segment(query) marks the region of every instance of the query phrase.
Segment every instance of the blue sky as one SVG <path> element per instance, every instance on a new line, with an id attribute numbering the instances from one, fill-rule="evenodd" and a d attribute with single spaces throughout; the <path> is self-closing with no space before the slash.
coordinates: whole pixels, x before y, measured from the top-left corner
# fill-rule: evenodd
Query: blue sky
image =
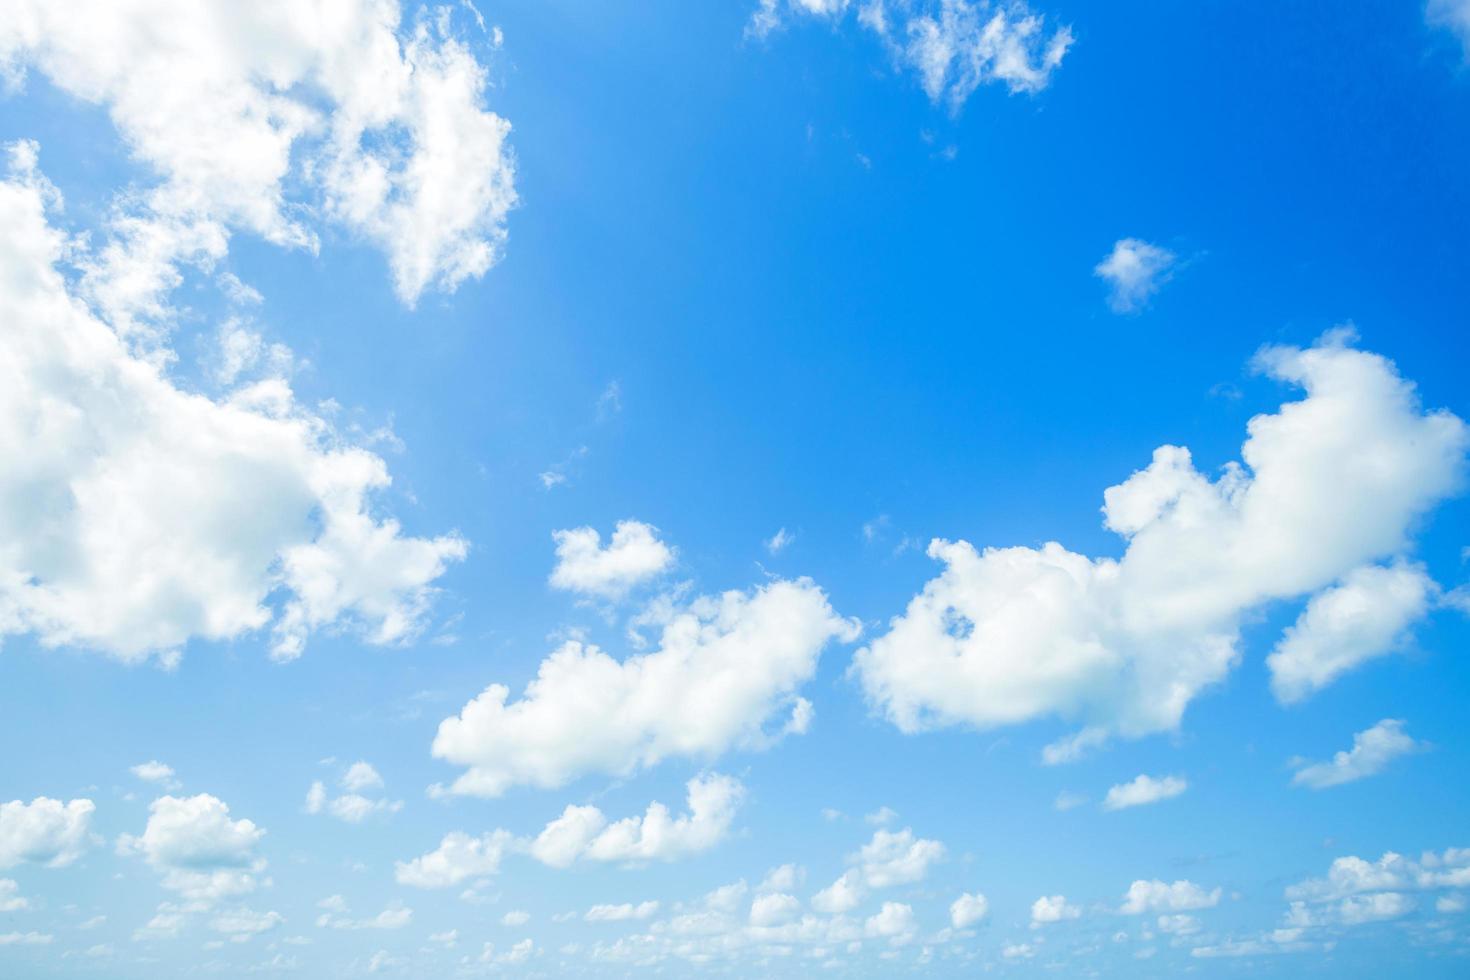
<path id="1" fill-rule="evenodd" d="M 1470 5 L 1012 3 L 948 0 L 510 5 L 43 3 L 0 2 L 0 136 L 8 158 L 0 196 L 0 734 L 0 975 L 143 977 L 270 972 L 308 976 L 971 975 L 1458 977 L 1470 957 L 1470 749 L 1462 722 L 1470 637 L 1469 344 Z"/>

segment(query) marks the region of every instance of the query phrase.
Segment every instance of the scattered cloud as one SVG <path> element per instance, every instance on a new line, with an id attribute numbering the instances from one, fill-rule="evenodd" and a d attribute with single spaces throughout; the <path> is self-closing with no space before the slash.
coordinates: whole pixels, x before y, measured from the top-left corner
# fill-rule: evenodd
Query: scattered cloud
<path id="1" fill-rule="evenodd" d="M 1172 775 L 1157 778 L 1141 774 L 1130 782 L 1111 786 L 1102 803 L 1102 809 L 1111 811 L 1155 803 L 1181 795 L 1188 787 L 1187 780 Z"/>
<path id="2" fill-rule="evenodd" d="M 21 863 L 31 863 L 53 868 L 66 866 L 76 861 L 89 846 L 90 822 L 96 807 L 90 799 L 74 799 L 66 803 L 46 797 L 37 797 L 29 804 L 17 799 L 0 805 L 0 869 L 12 867 Z"/>
<path id="3" fill-rule="evenodd" d="M 633 588 L 650 580 L 668 569 L 675 560 L 675 551 L 657 538 L 657 529 L 640 521 L 624 520 L 617 524 L 607 546 L 601 546 L 600 532 L 590 527 L 553 531 L 557 561 L 549 580 L 553 588 L 611 601 L 621 600 Z"/>
<path id="4" fill-rule="evenodd" d="M 1111 252 L 1094 269 L 1095 275 L 1107 282 L 1110 288 L 1109 305 L 1113 312 L 1123 314 L 1137 312 L 1146 306 L 1151 298 L 1171 277 L 1177 262 L 1177 256 L 1169 250 L 1136 238 L 1124 238 L 1116 242 Z"/>
<path id="5" fill-rule="evenodd" d="M 1315 789 L 1323 789 L 1358 780 L 1379 773 L 1396 758 L 1422 750 L 1425 746 L 1404 733 L 1404 721 L 1395 719 L 1384 719 L 1373 726 L 1354 735 L 1352 749 L 1337 752 L 1330 761 L 1319 763 L 1299 762 L 1295 764 L 1296 772 L 1293 777 L 1293 783 Z"/>

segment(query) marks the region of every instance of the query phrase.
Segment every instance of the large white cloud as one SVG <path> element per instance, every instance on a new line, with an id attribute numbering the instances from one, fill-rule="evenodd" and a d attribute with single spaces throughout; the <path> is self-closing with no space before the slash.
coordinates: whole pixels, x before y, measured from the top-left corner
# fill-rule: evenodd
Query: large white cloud
<path id="1" fill-rule="evenodd" d="M 96 806 L 88 799 L 75 799 L 65 803 L 46 797 L 38 797 L 28 804 L 18 799 L 0 805 L 0 868 L 7 868 L 25 861 L 51 867 L 60 867 L 74 862 L 88 847 L 90 821 Z"/>
<path id="2" fill-rule="evenodd" d="M 966 542 L 933 541 L 928 552 L 946 566 L 871 645 L 857 652 L 854 663 L 869 700 L 905 733 L 961 724 L 984 729 L 1053 715 L 1084 723 L 1082 733 L 1052 754 L 1058 760 L 1114 735 L 1135 736 L 1175 729 L 1192 698 L 1224 677 L 1238 660 L 1239 629 L 1245 616 L 1269 602 L 1315 594 L 1365 565 L 1404 553 L 1416 520 L 1461 486 L 1470 429 L 1447 411 L 1424 412 L 1414 389 L 1385 358 L 1349 347 L 1350 335 L 1338 330 L 1309 348 L 1271 347 L 1258 354 L 1257 366 L 1272 378 L 1304 387 L 1307 397 L 1250 420 L 1241 464 L 1230 463 L 1213 482 L 1195 468 L 1187 448 L 1161 446 L 1149 466 L 1104 493 L 1105 525 L 1128 541 L 1122 559 L 1090 558 L 1056 544 L 978 550 Z"/>
<path id="3" fill-rule="evenodd" d="M 674 553 L 657 535 L 657 529 L 640 521 L 627 520 L 618 522 L 606 547 L 602 547 L 599 532 L 590 526 L 554 532 L 557 561 L 549 580 L 555 588 L 612 600 L 622 598 L 633 587 L 656 576 L 668 568 L 674 560 Z"/>
<path id="4" fill-rule="evenodd" d="M 186 911 L 198 910 L 221 898 L 252 892 L 267 864 L 256 848 L 266 832 L 248 819 L 231 820 L 228 804 L 209 794 L 200 794 L 190 797 L 163 796 L 150 803 L 150 815 L 142 835 L 123 834 L 118 841 L 119 854 L 142 856 L 162 877 L 163 887 L 178 892 L 190 903 Z"/>
<path id="5" fill-rule="evenodd" d="M 1362 663 L 1390 652 L 1401 643 L 1408 628 L 1427 613 L 1439 589 L 1420 565 L 1401 561 L 1388 566 L 1364 566 L 1347 573 L 1340 584 L 1316 594 L 1267 658 L 1273 692 L 1282 703 L 1298 702 Z"/>
<path id="6" fill-rule="evenodd" d="M 652 802 L 644 815 L 629 817 L 609 824 L 601 810 L 592 806 L 568 806 L 559 818 L 552 820 L 528 847 L 537 860 L 555 867 L 566 867 L 579 860 L 608 862 L 670 861 L 711 848 L 726 836 L 745 791 L 740 781 L 728 776 L 712 774 L 691 779 L 687 784 L 688 814 L 675 817 L 663 803 Z"/>
<path id="7" fill-rule="evenodd" d="M 1045 88 L 1073 41 L 1071 29 L 1064 26 L 1047 33 L 1043 18 L 1020 0 L 998 3 L 981 0 L 868 0 L 857 7 L 859 23 L 879 38 L 898 67 L 913 72 L 930 99 L 958 109 L 982 84 L 1003 84 L 1012 92 L 1035 92 Z M 844 16 L 853 5 L 845 0 L 761 0 L 747 25 L 747 37 L 766 37 L 794 16 L 834 19 Z"/>
<path id="8" fill-rule="evenodd" d="M 240 387 L 218 400 L 179 387 L 155 360 L 134 355 L 120 337 L 71 292 L 60 264 L 71 247 L 47 221 L 45 206 L 55 193 L 36 170 L 34 144 L 12 146 L 13 173 L 0 189 L 0 323 L 0 454 L 8 461 L 0 477 L 0 634 L 32 632 L 46 645 L 94 648 L 132 662 L 156 653 L 169 663 L 189 639 L 224 640 L 272 627 L 275 657 L 296 657 L 313 630 L 353 623 L 370 642 L 389 643 L 411 637 L 419 627 L 437 577 L 467 549 L 458 535 L 428 539 L 405 536 L 396 521 L 373 515 L 373 496 L 390 482 L 383 459 L 340 438 L 328 421 L 297 404 L 284 380 L 267 378 Z"/>
<path id="9" fill-rule="evenodd" d="M 764 727 L 781 708 L 800 709 L 795 692 L 814 673 L 821 650 L 831 639 L 853 640 L 858 627 L 838 617 L 817 585 L 805 580 L 775 581 L 749 592 L 731 591 L 667 611 L 658 649 L 620 662 L 593 646 L 570 640 L 544 661 L 521 699 L 508 703 L 509 688 L 495 683 L 440 726 L 432 747 L 434 756 L 469 769 L 454 782 L 452 792 L 493 797 L 518 784 L 555 788 L 587 773 L 625 774 L 671 757 L 711 758 L 734 747 L 760 747 L 774 738 Z"/>
<path id="10" fill-rule="evenodd" d="M 101 258 L 94 279 L 99 295 L 119 317 L 157 313 L 157 294 L 171 283 L 177 261 L 220 256 L 231 228 L 244 229 L 280 245 L 315 248 L 319 236 L 308 220 L 324 214 L 387 252 L 396 291 L 410 305 L 431 285 L 449 290 L 492 265 L 505 238 L 504 221 L 515 201 L 507 122 L 483 105 L 488 74 L 464 41 L 453 36 L 451 6 L 422 11 L 406 25 L 397 0 L 272 0 L 244 5 L 226 0 L 90 0 L 62 5 L 39 0 L 13 0 L 0 20 L 0 67 L 15 75 L 32 68 L 65 92 L 104 108 L 132 155 L 159 178 L 119 223 L 116 249 Z"/>

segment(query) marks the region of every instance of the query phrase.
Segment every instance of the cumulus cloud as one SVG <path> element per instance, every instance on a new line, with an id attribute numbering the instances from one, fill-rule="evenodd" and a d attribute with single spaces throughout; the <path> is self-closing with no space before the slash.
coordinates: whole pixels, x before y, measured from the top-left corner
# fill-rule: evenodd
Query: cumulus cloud
<path id="1" fill-rule="evenodd" d="M 658 649 L 619 662 L 596 647 L 570 640 L 543 662 L 521 698 L 508 704 L 509 688 L 493 683 L 456 716 L 442 721 L 433 744 L 433 756 L 469 768 L 452 786 L 453 793 L 495 797 L 516 784 L 553 788 L 589 773 L 626 774 L 671 757 L 711 758 L 735 747 L 760 748 L 774 739 L 764 726 L 782 709 L 797 709 L 796 689 L 813 675 L 821 649 L 832 639 L 853 640 L 859 627 L 838 617 L 819 588 L 809 580 L 775 581 L 750 591 L 702 597 L 666 615 Z"/>
<path id="2" fill-rule="evenodd" d="M 0 66 L 14 74 L 32 69 L 72 96 L 103 107 L 130 153 L 158 179 L 122 219 L 118 244 L 98 263 L 99 295 L 120 315 L 149 309 L 180 259 L 213 259 L 223 254 L 230 229 L 243 229 L 278 245 L 315 249 L 319 236 L 303 219 L 322 214 L 386 252 L 396 291 L 410 305 L 430 286 L 448 290 L 488 270 L 503 247 L 506 215 L 516 202 L 507 122 L 484 106 L 488 74 L 468 45 L 453 35 L 451 8 L 444 7 L 404 24 L 396 0 L 277 2 L 242 5 L 223 0 L 197 4 L 180 0 L 94 0 L 64 8 L 39 0 L 18 0 L 0 25 Z"/>
<path id="3" fill-rule="evenodd" d="M 988 902 L 985 896 L 979 893 L 963 893 L 952 902 L 949 909 L 952 926 L 957 929 L 964 929 L 982 920 L 988 914 Z"/>
<path id="4" fill-rule="evenodd" d="M 859 7 L 858 22 L 880 40 L 899 69 L 913 72 L 927 95 L 935 103 L 945 102 L 956 112 L 982 84 L 1002 84 L 1012 93 L 1034 93 L 1045 88 L 1073 42 L 1071 28 L 1064 26 L 1047 33 L 1043 18 L 1021 0 L 994 3 L 984 0 L 869 0 Z M 764 38 L 794 17 L 813 17 L 835 22 L 852 8 L 846 0 L 761 0 L 746 28 L 747 37 Z"/>
<path id="5" fill-rule="evenodd" d="M 609 600 L 621 599 L 634 587 L 655 577 L 667 569 L 674 561 L 674 551 L 657 538 L 657 529 L 642 522 L 627 520 L 618 522 L 606 547 L 602 547 L 600 533 L 591 526 L 553 532 L 557 561 L 549 580 L 554 588 Z"/>
<path id="6" fill-rule="evenodd" d="M 918 930 L 912 907 L 907 904 L 889 901 L 883 903 L 879 911 L 865 920 L 863 929 L 865 936 L 886 939 L 893 945 L 902 945 L 910 940 Z"/>
<path id="7" fill-rule="evenodd" d="M 1163 284 L 1167 282 L 1177 261 L 1177 256 L 1169 250 L 1136 238 L 1124 238 L 1116 242 L 1111 252 L 1094 269 L 1095 275 L 1107 282 L 1110 288 L 1109 305 L 1115 313 L 1131 313 L 1142 309 Z"/>
<path id="8" fill-rule="evenodd" d="M 1082 912 L 1078 907 L 1068 902 L 1065 896 L 1061 895 L 1039 897 L 1032 905 L 1031 910 L 1032 927 L 1080 918 Z"/>
<path id="9" fill-rule="evenodd" d="M 498 873 L 502 859 L 514 842 L 513 836 L 505 830 L 495 830 L 476 838 L 458 831 L 445 835 L 437 849 L 407 862 L 397 862 L 395 866 L 395 878 L 401 884 L 427 889 L 450 887 L 470 878 L 489 876 Z"/>
<path id="10" fill-rule="evenodd" d="M 1180 912 L 1216 907 L 1221 897 L 1221 888 L 1208 890 L 1188 880 L 1177 880 L 1171 884 L 1157 879 L 1151 880 L 1140 879 L 1133 882 L 1119 911 L 1123 914 L 1135 915 L 1153 912 Z"/>
<path id="11" fill-rule="evenodd" d="M 208 906 L 219 899 L 252 892 L 267 863 L 255 850 L 266 832 L 248 819 L 231 820 L 228 805 L 208 793 L 188 797 L 163 796 L 150 803 L 150 814 L 142 836 L 120 835 L 117 848 L 120 854 L 142 856 L 162 877 L 162 886 L 178 893 L 194 906 Z"/>
<path id="12" fill-rule="evenodd" d="M 688 813 L 674 818 L 664 803 L 652 802 L 644 815 L 629 817 L 609 824 L 600 810 L 592 806 L 568 806 L 560 817 L 552 821 L 528 847 L 533 857 L 554 867 L 566 867 L 578 860 L 610 862 L 670 861 L 711 848 L 725 837 L 745 792 L 741 783 L 728 775 L 701 775 L 687 782 Z"/>
<path id="13" fill-rule="evenodd" d="M 1181 795 L 1187 790 L 1187 781 L 1177 776 L 1152 777 L 1146 774 L 1141 774 L 1129 782 L 1112 786 L 1108 791 L 1102 803 L 1102 809 L 1110 811 L 1151 804 Z"/>
<path id="14" fill-rule="evenodd" d="M 797 919 L 801 912 L 801 902 L 794 895 L 778 892 L 756 895 L 752 902 L 749 914 L 750 925 L 761 927 L 780 926 Z"/>
<path id="15" fill-rule="evenodd" d="M 323 781 L 315 781 L 309 789 L 305 804 L 306 813 L 312 814 L 327 813 L 345 822 L 359 823 L 375 812 L 396 812 L 402 808 L 402 800 L 364 796 L 365 792 L 383 788 L 384 783 L 379 773 L 368 762 L 360 761 L 350 765 L 338 782 L 347 792 L 335 797 L 330 796 Z"/>
<path id="16" fill-rule="evenodd" d="M 1353 736 L 1353 749 L 1337 752 L 1330 761 L 1318 763 L 1298 762 L 1292 783 L 1316 789 L 1322 789 L 1358 780 L 1378 773 L 1396 758 L 1425 748 L 1404 732 L 1404 721 L 1395 719 L 1385 719 Z"/>
<path id="17" fill-rule="evenodd" d="M 656 913 L 660 903 L 656 901 L 646 901 L 635 905 L 631 903 L 594 905 L 585 913 L 584 920 L 589 922 L 600 921 L 622 921 L 647 919 Z"/>
<path id="18" fill-rule="evenodd" d="M 0 868 L 8 868 L 24 862 L 38 864 L 48 867 L 62 867 L 76 861 L 88 847 L 90 821 L 96 805 L 89 799 L 75 799 L 65 803 L 46 797 L 37 797 L 29 804 L 17 799 L 0 805 Z"/>
<path id="19" fill-rule="evenodd" d="M 146 782 L 157 783 L 171 789 L 176 788 L 180 785 L 175 776 L 175 772 L 172 767 L 156 760 L 152 760 L 147 762 L 132 766 L 129 771 L 137 778 Z"/>
<path id="20" fill-rule="evenodd" d="M 457 535 L 428 539 L 405 536 L 396 521 L 373 516 L 373 497 L 390 482 L 382 459 L 343 440 L 326 420 L 297 404 L 284 380 L 263 379 L 217 400 L 179 388 L 155 361 L 132 354 L 120 336 L 74 295 L 59 265 L 70 248 L 45 215 L 56 195 L 36 170 L 35 145 L 12 146 L 12 176 L 0 183 L 0 264 L 6 271 L 0 299 L 0 452 L 9 460 L 0 482 L 0 635 L 31 632 L 45 645 L 93 648 L 133 663 L 155 653 L 170 665 L 189 639 L 230 640 L 271 626 L 277 659 L 297 657 L 314 629 L 352 625 L 374 644 L 410 639 L 421 626 L 436 578 L 467 549 Z M 72 9 L 66 19 L 86 22 Z"/>
<path id="21" fill-rule="evenodd" d="M 1269 347 L 1257 355 L 1257 367 L 1275 379 L 1305 387 L 1307 397 L 1250 420 L 1241 463 L 1229 463 L 1213 482 L 1195 468 L 1189 450 L 1171 445 L 1158 448 L 1150 465 L 1104 493 L 1104 524 L 1128 542 L 1122 558 L 1089 558 L 1057 544 L 978 550 L 966 542 L 933 541 L 928 553 L 946 566 L 889 626 L 889 630 L 855 655 L 855 669 L 871 702 L 905 733 L 961 724 L 983 729 L 1052 716 L 1083 722 L 1082 732 L 1059 748 L 1058 761 L 1117 735 L 1132 737 L 1176 729 L 1191 699 L 1226 676 L 1236 662 L 1243 618 L 1268 602 L 1314 595 L 1368 565 L 1403 554 L 1418 518 L 1461 487 L 1470 428 L 1448 411 L 1424 412 L 1413 388 L 1385 358 L 1349 347 L 1351 335 L 1338 330 L 1309 348 Z"/>
<path id="22" fill-rule="evenodd" d="M 870 889 L 879 889 L 923 881 L 931 866 L 945 858 L 946 849 L 940 841 L 916 837 L 909 827 L 897 832 L 880 829 L 856 852 L 848 856 L 849 869 L 831 884 L 814 895 L 811 901 L 812 908 L 824 914 L 839 915 L 858 907 Z"/>
<path id="23" fill-rule="evenodd" d="M 1389 653 L 1404 642 L 1409 627 L 1425 616 L 1439 589 L 1420 565 L 1399 560 L 1388 566 L 1363 566 L 1346 574 L 1339 585 L 1316 594 L 1267 658 L 1273 692 L 1281 703 L 1297 703 L 1364 662 Z"/>
<path id="24" fill-rule="evenodd" d="M 1285 889 L 1287 900 L 1314 903 L 1336 902 L 1355 896 L 1372 893 L 1459 888 L 1470 886 L 1470 848 L 1450 848 L 1440 853 L 1426 852 L 1417 860 L 1389 851 L 1373 863 L 1354 855 L 1335 859 L 1325 877 L 1307 879 Z"/>

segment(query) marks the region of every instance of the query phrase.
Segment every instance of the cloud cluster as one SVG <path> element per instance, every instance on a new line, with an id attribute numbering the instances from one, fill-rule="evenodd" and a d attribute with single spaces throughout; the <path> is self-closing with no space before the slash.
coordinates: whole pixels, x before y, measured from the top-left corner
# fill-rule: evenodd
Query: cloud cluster
<path id="1" fill-rule="evenodd" d="M 234 3 L 229 0 L 92 0 L 63 7 L 43 0 L 18 0 L 0 24 L 0 66 L 13 76 L 33 69 L 65 93 L 103 108 L 132 155 L 158 179 L 118 220 L 118 240 L 94 268 L 98 298 L 119 318 L 158 312 L 157 296 L 172 283 L 179 260 L 208 261 L 222 256 L 231 229 L 243 229 L 278 245 L 316 249 L 318 235 L 305 218 L 322 214 L 386 252 L 397 293 L 410 305 L 430 286 L 448 290 L 487 271 L 503 246 L 506 215 L 516 202 L 507 122 L 483 105 L 488 75 L 466 42 L 454 36 L 452 7 L 436 8 L 405 24 L 397 0 Z"/>
<path id="2" fill-rule="evenodd" d="M 314 781 L 308 791 L 305 807 L 307 813 L 314 814 L 325 812 L 345 822 L 359 823 L 375 812 L 396 812 L 402 808 L 402 801 L 379 796 L 371 797 L 363 795 L 369 791 L 382 789 L 384 784 L 380 774 L 367 762 L 359 761 L 350 766 L 338 781 L 345 793 L 331 798 L 323 781 Z"/>
<path id="3" fill-rule="evenodd" d="M 811 707 L 796 699 L 796 689 L 813 675 L 820 652 L 832 639 L 854 640 L 858 626 L 838 617 L 817 585 L 805 579 L 773 581 L 750 592 L 731 591 L 667 610 L 657 650 L 619 662 L 596 647 L 570 640 L 544 661 L 520 699 L 509 702 L 509 688 L 492 683 L 456 716 L 442 721 L 433 743 L 433 756 L 468 768 L 452 785 L 452 793 L 496 797 L 515 784 L 554 788 L 588 773 L 625 774 L 671 757 L 710 758 L 735 747 L 761 748 L 775 737 L 763 727 L 783 708 L 808 716 Z"/>
<path id="4" fill-rule="evenodd" d="M 813 896 L 811 904 L 816 911 L 828 914 L 840 914 L 856 908 L 871 890 L 882 889 L 923 880 L 932 866 L 945 858 L 946 848 L 940 841 L 916 837 L 909 827 L 899 831 L 877 830 L 869 841 L 847 859 L 851 867 L 830 885 Z"/>
<path id="5" fill-rule="evenodd" d="M 1071 757 L 1116 735 L 1135 737 L 1176 728 L 1192 698 L 1224 677 L 1238 660 L 1241 623 L 1251 612 L 1270 602 L 1313 595 L 1363 579 L 1363 569 L 1404 554 L 1417 519 L 1462 486 L 1470 428 L 1452 413 L 1422 410 L 1413 387 L 1386 358 L 1350 347 L 1351 335 L 1338 330 L 1308 348 L 1270 347 L 1255 362 L 1270 377 L 1305 388 L 1307 397 L 1250 420 L 1241 463 L 1230 463 L 1213 482 L 1195 467 L 1188 449 L 1169 445 L 1156 449 L 1151 465 L 1104 492 L 1104 523 L 1128 543 L 1121 559 L 1089 558 L 1056 544 L 978 550 L 966 542 L 933 541 L 928 553 L 946 566 L 872 644 L 855 654 L 855 669 L 871 702 L 905 733 L 961 724 L 983 729 L 1051 716 L 1083 722 L 1083 731 L 1052 754 L 1053 760 Z M 1383 575 L 1413 566 L 1389 562 Z M 1296 652 L 1286 665 L 1311 658 Z"/>
<path id="6" fill-rule="evenodd" d="M 1033 93 L 1045 88 L 1073 42 L 1071 28 L 1064 26 L 1047 33 L 1042 16 L 1033 12 L 1023 0 L 867 0 L 858 7 L 858 22 L 879 39 L 899 68 L 914 72 L 927 95 L 935 103 L 945 102 L 956 112 L 982 84 L 1003 84 L 1012 93 Z M 747 37 L 765 38 L 794 16 L 837 20 L 853 6 L 846 0 L 761 0 L 747 26 Z"/>
<path id="7" fill-rule="evenodd" d="M 383 459 L 344 440 L 325 419 L 298 404 L 283 379 L 264 379 L 217 400 L 179 387 L 155 360 L 135 355 L 119 335 L 75 295 L 60 265 L 75 249 L 47 220 L 46 207 L 58 203 L 54 190 L 37 171 L 34 144 L 12 146 L 12 175 L 0 183 L 0 268 L 0 322 L 0 453 L 9 461 L 0 481 L 0 635 L 30 632 L 46 645 L 93 648 L 130 662 L 155 654 L 172 664 L 190 639 L 228 640 L 271 627 L 275 658 L 297 657 L 314 629 L 354 625 L 369 642 L 392 644 L 419 630 L 436 578 L 467 549 L 459 536 L 407 537 L 395 520 L 374 516 L 374 496 L 390 482 Z"/>

